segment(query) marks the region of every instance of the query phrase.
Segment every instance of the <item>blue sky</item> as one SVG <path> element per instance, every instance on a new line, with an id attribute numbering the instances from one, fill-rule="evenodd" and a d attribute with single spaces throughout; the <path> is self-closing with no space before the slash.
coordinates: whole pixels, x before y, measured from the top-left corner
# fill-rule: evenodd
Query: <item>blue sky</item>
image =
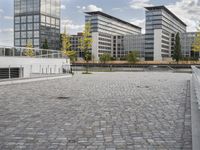
<path id="1" fill-rule="evenodd" d="M 200 0 L 167 0 L 163 1 L 159 0 L 61 0 L 62 4 L 62 14 L 61 12 L 62 19 L 62 31 L 64 25 L 67 24 L 67 31 L 71 34 L 82 31 L 84 23 L 84 11 L 94 11 L 99 10 L 124 20 L 130 22 L 143 28 L 143 32 L 144 34 L 145 11 L 144 6 L 164 5 L 168 8 L 175 14 L 183 20 L 188 26 L 187 31 L 196 31 L 197 24 L 199 24 L 200 16 Z M 0 45 L 4 45 L 13 46 L 13 4 L 14 0 L 0 0 Z"/>

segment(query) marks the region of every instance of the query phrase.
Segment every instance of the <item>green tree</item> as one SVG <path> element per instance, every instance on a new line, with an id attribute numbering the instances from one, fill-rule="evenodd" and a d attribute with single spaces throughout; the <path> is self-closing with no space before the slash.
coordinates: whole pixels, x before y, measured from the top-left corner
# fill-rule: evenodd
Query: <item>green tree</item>
<path id="1" fill-rule="evenodd" d="M 46 38 L 45 41 L 43 45 L 42 44 L 42 49 L 49 49 L 48 42 Z"/>
<path id="2" fill-rule="evenodd" d="M 91 57 L 92 57 L 90 52 L 92 45 L 92 41 L 91 28 L 91 24 L 90 22 L 86 22 L 83 33 L 83 38 L 80 39 L 79 44 L 80 46 L 79 47 L 83 52 L 83 58 L 86 62 L 87 63 L 86 68 L 86 73 L 88 73 L 88 69 L 89 69 L 88 63 L 91 59 Z"/>
<path id="3" fill-rule="evenodd" d="M 181 57 L 181 49 L 180 38 L 179 33 L 176 34 L 175 45 L 173 55 L 173 60 L 174 60 L 178 63 L 180 61 Z"/>
<path id="4" fill-rule="evenodd" d="M 106 53 L 105 53 L 101 55 L 99 59 L 100 59 L 100 62 L 104 63 L 104 64 L 109 61 L 111 60 L 111 58 L 110 54 Z"/>
<path id="5" fill-rule="evenodd" d="M 195 54 L 199 53 L 198 54 L 199 56 L 200 48 L 200 25 L 199 28 L 197 30 L 196 36 L 192 45 L 192 50 L 194 54 L 194 58 L 196 57 Z"/>
<path id="6" fill-rule="evenodd" d="M 72 50 L 71 51 L 71 46 L 70 37 L 66 32 L 66 26 L 63 34 L 61 34 L 62 39 L 61 37 L 62 41 L 62 45 L 61 50 L 64 56 L 67 56 L 73 63 L 76 59 L 76 54 L 77 56 L 76 51 Z"/>
<path id="7" fill-rule="evenodd" d="M 34 56 L 34 52 L 32 42 L 29 40 L 26 47 L 24 54 L 26 56 L 33 57 Z"/>
<path id="8" fill-rule="evenodd" d="M 127 56 L 127 58 L 126 58 L 129 63 L 134 64 L 139 61 L 138 58 L 138 52 L 137 51 L 134 51 L 130 52 Z"/>

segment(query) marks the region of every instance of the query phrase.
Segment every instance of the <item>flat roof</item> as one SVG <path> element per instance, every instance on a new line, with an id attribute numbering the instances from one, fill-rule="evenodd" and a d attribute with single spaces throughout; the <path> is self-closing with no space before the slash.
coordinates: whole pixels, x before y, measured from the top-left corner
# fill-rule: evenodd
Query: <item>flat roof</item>
<path id="1" fill-rule="evenodd" d="M 141 27 L 134 25 L 126 21 L 120 19 L 107 14 L 100 11 L 95 11 L 91 12 L 85 12 L 85 14 L 94 15 L 94 14 L 101 15 L 110 19 L 112 19 L 120 22 L 128 25 L 138 29 L 141 29 Z"/>
<path id="2" fill-rule="evenodd" d="M 150 7 L 146 7 L 144 8 L 148 10 L 157 9 L 163 9 L 175 18 L 181 23 L 186 26 L 187 26 L 184 22 L 173 13 L 167 8 L 166 7 L 162 5 L 163 6 L 154 6 Z"/>

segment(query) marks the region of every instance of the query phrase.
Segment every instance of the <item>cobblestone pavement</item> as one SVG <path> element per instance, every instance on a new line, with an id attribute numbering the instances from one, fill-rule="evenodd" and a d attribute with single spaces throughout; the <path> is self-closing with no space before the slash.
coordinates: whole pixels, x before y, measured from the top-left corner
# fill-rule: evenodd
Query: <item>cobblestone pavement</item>
<path id="1" fill-rule="evenodd" d="M 72 78 L 46 81 L 14 85 L 0 86 L 0 150 L 12 149 L 37 150 L 62 150 L 137 150 L 191 150 L 191 127 L 190 100 L 188 92 L 187 80 L 192 76 L 188 74 L 162 73 L 142 72 L 144 73 L 97 73 L 90 75 L 76 75 Z"/>

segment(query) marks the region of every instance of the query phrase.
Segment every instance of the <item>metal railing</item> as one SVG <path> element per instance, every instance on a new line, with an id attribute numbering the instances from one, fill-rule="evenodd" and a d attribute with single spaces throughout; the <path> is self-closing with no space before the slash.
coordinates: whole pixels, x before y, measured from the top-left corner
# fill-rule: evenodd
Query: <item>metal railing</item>
<path id="1" fill-rule="evenodd" d="M 26 53 L 27 49 L 30 50 L 32 50 L 33 56 L 31 57 L 40 58 L 65 58 L 67 57 L 63 55 L 61 51 L 57 50 L 51 50 L 35 48 L 19 47 L 2 46 L 0 44 L 0 56 L 15 57 L 28 57 L 30 56 L 26 56 Z"/>
<path id="2" fill-rule="evenodd" d="M 200 68 L 199 70 L 196 66 L 192 66 L 192 83 L 195 91 L 195 95 L 198 103 L 198 107 L 200 110 Z"/>

